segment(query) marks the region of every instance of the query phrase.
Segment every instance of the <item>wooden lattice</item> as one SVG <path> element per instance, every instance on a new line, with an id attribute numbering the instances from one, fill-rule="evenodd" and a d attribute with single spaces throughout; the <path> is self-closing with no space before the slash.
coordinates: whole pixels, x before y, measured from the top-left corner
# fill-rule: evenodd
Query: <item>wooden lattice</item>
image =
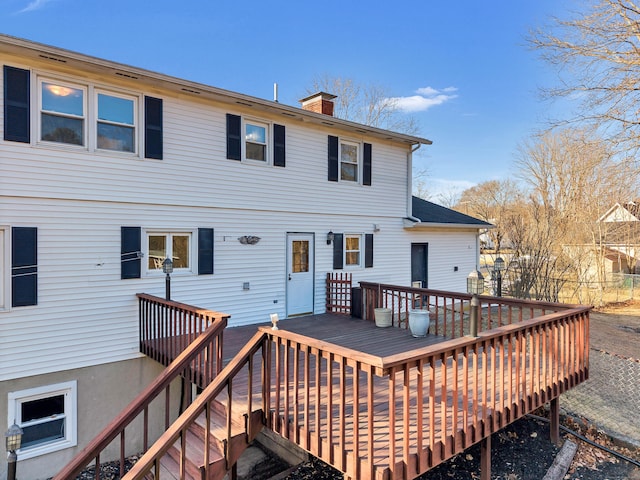
<path id="1" fill-rule="evenodd" d="M 329 313 L 351 315 L 351 305 L 352 275 L 349 273 L 342 273 L 328 272 L 326 280 L 326 312 Z"/>

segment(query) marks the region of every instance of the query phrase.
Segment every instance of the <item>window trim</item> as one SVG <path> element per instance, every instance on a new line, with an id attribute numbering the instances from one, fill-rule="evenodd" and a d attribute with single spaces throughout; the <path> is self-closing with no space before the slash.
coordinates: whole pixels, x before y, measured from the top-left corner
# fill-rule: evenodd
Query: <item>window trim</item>
<path id="1" fill-rule="evenodd" d="M 90 138 L 89 130 L 90 116 L 88 100 L 90 96 L 89 90 L 89 86 L 64 79 L 59 79 L 45 75 L 37 75 L 36 81 L 37 109 L 37 114 L 36 129 L 37 127 L 36 143 L 40 145 L 45 145 L 49 146 L 53 145 L 66 148 L 81 149 L 88 150 Z M 70 143 L 45 140 L 42 137 L 42 114 L 50 111 L 43 110 L 43 94 L 42 96 L 43 83 L 52 83 L 62 86 L 81 90 L 83 93 L 83 112 L 82 116 L 78 116 L 53 112 L 51 114 L 66 118 L 83 119 L 83 142 L 80 146 Z"/>
<path id="2" fill-rule="evenodd" d="M 94 106 L 93 110 L 95 113 L 91 119 L 92 126 L 95 130 L 94 135 L 90 133 L 94 146 L 95 152 L 106 152 L 110 154 L 121 154 L 126 155 L 139 156 L 140 130 L 140 96 L 111 90 L 96 86 L 92 88 L 91 96 Z M 133 128 L 134 133 L 133 140 L 133 152 L 122 150 L 98 148 L 98 125 L 101 121 L 99 117 L 99 113 L 98 96 L 101 94 L 116 98 L 133 101 L 133 125 L 129 125 L 107 120 L 101 122 L 109 125 L 120 126 L 129 128 Z"/>
<path id="3" fill-rule="evenodd" d="M 148 265 L 149 251 L 149 237 L 154 235 L 156 236 L 163 235 L 167 236 L 180 235 L 189 235 L 189 268 L 174 268 L 172 275 L 198 275 L 198 253 L 197 249 L 198 229 L 143 229 L 142 234 L 142 238 L 144 238 L 144 243 L 141 245 L 143 254 L 142 274 L 145 276 L 153 276 L 164 275 L 161 269 L 149 269 Z"/>
<path id="4" fill-rule="evenodd" d="M 363 260 L 364 252 L 364 235 L 359 233 L 345 233 L 343 236 L 343 263 L 344 269 L 358 269 L 363 268 L 364 264 Z M 356 250 L 347 250 L 347 243 L 349 238 L 359 238 L 358 247 L 358 256 L 359 262 L 356 264 L 349 264 L 347 261 L 347 257 L 348 253 L 352 252 L 356 252 Z"/>
<path id="5" fill-rule="evenodd" d="M 241 116 L 241 161 L 249 164 L 258 165 L 264 165 L 273 166 L 273 141 L 272 137 L 273 133 L 273 123 L 251 117 L 247 117 Z M 265 128 L 265 160 L 252 159 L 247 157 L 247 125 L 252 125 Z"/>
<path id="6" fill-rule="evenodd" d="M 62 394 L 64 397 L 65 438 L 36 445 L 26 448 L 22 448 L 17 451 L 19 458 L 23 460 L 49 453 L 76 446 L 77 444 L 77 381 L 72 381 L 37 387 L 8 393 L 8 408 L 7 425 L 11 425 L 15 422 L 22 427 L 20 405 L 25 402 L 51 397 Z"/>

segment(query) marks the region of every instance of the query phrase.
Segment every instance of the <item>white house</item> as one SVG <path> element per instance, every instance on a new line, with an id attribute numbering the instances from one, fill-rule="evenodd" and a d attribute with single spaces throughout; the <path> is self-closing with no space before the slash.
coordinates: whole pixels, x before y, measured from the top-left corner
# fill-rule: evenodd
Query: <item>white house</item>
<path id="1" fill-rule="evenodd" d="M 0 59 L 3 66 L 0 159 L 0 429 L 16 423 L 24 427 L 26 443 L 19 453 L 20 478 L 38 479 L 53 475 L 163 368 L 139 353 L 136 292 L 165 295 L 164 258 L 173 258 L 172 299 L 231 314 L 231 326 L 267 321 L 271 312 L 285 317 L 325 312 L 325 275 L 333 270 L 351 272 L 354 279 L 408 285 L 417 279 L 430 288 L 464 291 L 467 274 L 477 265 L 477 234 L 488 224 L 411 197 L 412 152 L 431 141 L 333 118 L 331 95 L 321 94 L 304 99 L 302 109 L 11 37 L 0 35 Z"/>

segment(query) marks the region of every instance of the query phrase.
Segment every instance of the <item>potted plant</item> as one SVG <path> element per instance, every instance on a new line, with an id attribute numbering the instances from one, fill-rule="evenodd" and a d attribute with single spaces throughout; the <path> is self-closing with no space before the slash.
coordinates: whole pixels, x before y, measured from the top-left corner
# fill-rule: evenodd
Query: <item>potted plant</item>
<path id="1" fill-rule="evenodd" d="M 430 322 L 432 313 L 427 309 L 419 309 L 413 310 L 413 309 L 409 311 L 409 328 L 413 337 L 424 337 L 426 336 L 430 326 Z"/>
<path id="2" fill-rule="evenodd" d="M 390 308 L 375 308 L 374 313 L 375 323 L 377 327 L 390 327 L 392 324 L 392 312 Z"/>

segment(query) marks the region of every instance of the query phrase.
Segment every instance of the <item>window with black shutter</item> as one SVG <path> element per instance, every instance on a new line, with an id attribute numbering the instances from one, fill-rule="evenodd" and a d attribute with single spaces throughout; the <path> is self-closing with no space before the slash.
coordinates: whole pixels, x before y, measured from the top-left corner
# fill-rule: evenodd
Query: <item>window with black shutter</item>
<path id="1" fill-rule="evenodd" d="M 163 159 L 163 103 L 162 99 L 145 96 L 145 158 L 156 159 Z"/>
<path id="2" fill-rule="evenodd" d="M 11 257 L 11 282 L 12 306 L 17 307 L 37 305 L 38 275 L 37 246 L 37 228 L 33 227 L 12 227 L 12 234 Z"/>
<path id="3" fill-rule="evenodd" d="M 141 278 L 141 227 L 121 227 L 121 279 Z"/>
<path id="4" fill-rule="evenodd" d="M 206 275 L 214 273 L 214 230 L 211 228 L 198 228 L 198 275 Z"/>
<path id="5" fill-rule="evenodd" d="M 276 124 L 273 125 L 274 133 L 274 166 L 285 167 L 286 161 L 285 134 L 285 126 Z"/>
<path id="6" fill-rule="evenodd" d="M 227 159 L 236 160 L 241 160 L 242 152 L 241 125 L 241 117 L 237 115 L 228 114 L 226 115 L 227 133 Z"/>
<path id="7" fill-rule="evenodd" d="M 20 69 L 8 66 L 4 66 L 4 140 L 28 143 L 30 142 L 30 73 L 28 70 Z"/>

